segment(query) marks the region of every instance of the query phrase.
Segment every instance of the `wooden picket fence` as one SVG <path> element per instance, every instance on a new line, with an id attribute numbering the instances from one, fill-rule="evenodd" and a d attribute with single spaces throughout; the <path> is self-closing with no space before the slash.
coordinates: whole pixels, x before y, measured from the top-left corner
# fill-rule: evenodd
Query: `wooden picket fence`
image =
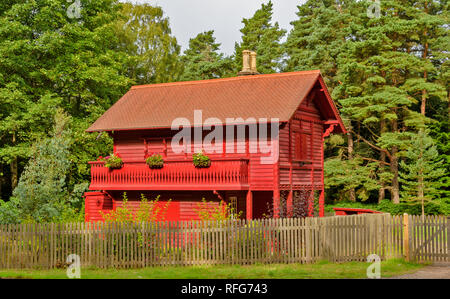
<path id="1" fill-rule="evenodd" d="M 311 263 L 324 259 L 334 262 L 365 261 L 370 254 L 377 254 L 382 259 L 406 257 L 407 259 L 421 261 L 449 261 L 449 230 L 450 221 L 445 217 L 428 216 L 423 219 L 416 216 L 392 216 L 388 214 L 367 214 L 363 215 L 326 217 L 322 218 L 246 220 L 175 222 L 137 223 L 88 223 L 0 225 L 0 268 L 46 268 L 65 267 L 68 255 L 75 254 L 79 256 L 82 267 L 115 268 L 132 268 L 154 266 L 181 265 L 276 263 Z"/>

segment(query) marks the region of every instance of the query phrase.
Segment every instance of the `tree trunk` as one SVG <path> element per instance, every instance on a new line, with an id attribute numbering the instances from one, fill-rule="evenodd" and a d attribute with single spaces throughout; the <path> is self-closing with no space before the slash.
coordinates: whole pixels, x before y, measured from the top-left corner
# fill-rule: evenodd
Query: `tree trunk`
<path id="1" fill-rule="evenodd" d="M 385 186 L 383 182 L 381 182 L 381 186 L 378 193 L 378 203 L 385 199 Z M 385 162 L 386 160 L 386 156 L 385 152 L 381 152 L 380 159 L 381 161 Z M 384 168 L 384 165 L 383 166 Z"/>
<path id="2" fill-rule="evenodd" d="M 391 157 L 390 169 L 393 176 L 391 190 L 392 200 L 394 204 L 398 204 L 400 202 L 399 191 L 398 165 L 397 148 L 398 147 L 393 147 L 391 153 L 392 159 Z"/>
<path id="3" fill-rule="evenodd" d="M 14 190 L 18 183 L 18 159 L 16 155 L 12 160 L 10 164 L 11 178 L 11 186 L 12 190 Z M 12 144 L 15 145 L 16 141 L 16 136 L 14 131 L 12 138 Z"/>
<path id="4" fill-rule="evenodd" d="M 353 158 L 353 149 L 354 151 L 353 137 L 351 133 L 352 128 L 350 123 L 348 130 L 347 136 L 348 150 L 348 160 L 352 160 Z M 356 201 L 356 197 L 355 188 L 351 188 L 349 191 L 349 200 L 353 202 Z"/>
<path id="5" fill-rule="evenodd" d="M 380 184 L 381 186 L 379 190 L 378 199 L 378 203 L 385 199 L 385 186 L 384 182 L 381 182 Z M 380 125 L 380 131 L 382 135 L 384 133 L 386 128 L 386 124 L 384 118 L 381 118 Z M 381 151 L 380 156 L 380 161 L 385 162 L 386 160 L 386 153 L 383 151 Z M 380 168 L 384 168 L 385 166 L 386 165 L 382 164 L 381 163 Z"/>
<path id="6" fill-rule="evenodd" d="M 0 199 L 2 199 L 2 191 L 3 175 L 3 166 L 4 165 L 0 164 Z"/>
<path id="7" fill-rule="evenodd" d="M 393 176 L 391 190 L 391 195 L 392 201 L 395 205 L 396 204 L 400 203 L 399 188 L 399 183 L 398 162 L 398 155 L 397 157 L 398 148 L 394 145 L 391 150 L 391 154 L 390 169 Z M 392 122 L 392 126 L 393 132 L 398 132 L 398 125 L 397 120 L 393 120 Z"/>
<path id="8" fill-rule="evenodd" d="M 421 106 L 421 114 L 425 116 L 426 110 L 427 93 L 426 89 L 423 89 L 422 91 Z M 424 48 L 422 57 L 425 61 L 427 59 L 428 53 L 428 48 L 429 46 L 427 41 L 427 31 L 426 28 L 423 34 L 425 39 L 425 42 L 423 48 L 423 50 Z M 428 71 L 424 70 L 423 75 L 424 80 L 426 83 L 427 79 L 427 72 Z M 428 14 L 428 11 L 427 2 L 425 2 L 425 13 Z"/>
<path id="9" fill-rule="evenodd" d="M 427 90 L 425 89 L 422 90 L 421 107 L 421 114 L 425 116 L 426 110 L 427 94 Z M 428 47 L 428 43 L 425 43 L 423 55 L 423 59 L 426 59 L 427 57 Z M 428 75 L 426 69 L 423 74 L 423 76 L 426 83 L 427 79 Z"/>
<path id="10" fill-rule="evenodd" d="M 424 88 L 422 91 L 421 108 L 421 114 L 425 116 L 426 110 L 427 93 L 427 92 Z M 425 81 L 427 78 L 427 73 L 425 70 L 424 75 Z"/>
<path id="11" fill-rule="evenodd" d="M 11 186 L 12 190 L 14 190 L 18 183 L 18 164 L 17 157 L 14 157 L 10 164 L 11 178 Z"/>

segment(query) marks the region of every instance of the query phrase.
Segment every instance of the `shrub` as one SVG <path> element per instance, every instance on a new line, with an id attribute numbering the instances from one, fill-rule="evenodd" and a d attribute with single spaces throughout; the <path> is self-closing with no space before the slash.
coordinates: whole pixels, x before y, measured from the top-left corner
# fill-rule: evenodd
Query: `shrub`
<path id="1" fill-rule="evenodd" d="M 123 197 L 122 206 L 117 208 L 114 210 L 107 213 L 100 212 L 103 218 L 107 222 L 126 222 L 131 223 L 163 221 L 171 200 L 169 200 L 164 206 L 158 205 L 159 199 L 159 195 L 153 200 L 149 200 L 141 193 L 141 200 L 138 209 L 134 213 L 128 202 L 128 198 L 126 192 L 124 192 Z"/>
<path id="2" fill-rule="evenodd" d="M 400 215 L 404 213 L 407 213 L 411 215 L 421 215 L 421 203 L 414 204 L 406 203 L 393 204 L 390 200 L 382 200 L 379 204 L 373 203 L 349 202 L 340 202 L 330 205 L 325 205 L 325 211 L 328 213 L 334 213 L 333 207 L 361 208 L 368 209 L 372 209 L 378 211 L 389 213 L 393 215 Z M 424 209 L 426 215 L 449 215 L 450 208 L 449 204 L 442 201 L 435 200 L 425 204 Z"/>
<path id="3" fill-rule="evenodd" d="M 146 163 L 149 167 L 153 169 L 162 168 L 164 164 L 164 161 L 161 155 L 159 154 L 153 154 L 146 159 Z"/>
<path id="4" fill-rule="evenodd" d="M 220 220 L 239 219 L 242 213 L 241 210 L 238 214 L 232 206 L 230 202 L 228 205 L 222 200 L 221 200 L 218 206 L 216 203 L 211 201 L 207 202 L 204 197 L 201 202 L 197 204 L 197 208 L 195 211 L 201 220 L 207 221 L 208 220 L 214 220 L 218 221 Z"/>
<path id="5" fill-rule="evenodd" d="M 205 168 L 210 167 L 211 163 L 210 157 L 206 155 L 202 152 L 197 153 L 193 154 L 193 163 L 195 167 L 201 168 Z"/>
<path id="6" fill-rule="evenodd" d="M 308 205 L 310 198 L 311 194 L 311 190 L 293 190 L 292 209 L 292 218 L 303 218 L 308 216 Z M 288 218 L 287 204 L 287 200 L 289 191 L 280 191 L 280 198 L 278 214 L 278 218 Z M 263 214 L 263 218 L 271 219 L 274 218 L 275 212 L 272 203 L 267 203 L 267 212 Z M 314 210 L 318 210 L 318 199 L 314 198 Z M 315 196 L 315 194 L 312 195 Z"/>

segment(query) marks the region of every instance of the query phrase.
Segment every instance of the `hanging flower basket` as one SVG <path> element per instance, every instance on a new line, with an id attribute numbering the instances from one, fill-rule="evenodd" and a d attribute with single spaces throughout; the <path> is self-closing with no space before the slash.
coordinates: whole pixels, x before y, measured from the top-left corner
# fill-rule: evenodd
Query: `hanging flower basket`
<path id="1" fill-rule="evenodd" d="M 209 157 L 202 152 L 197 153 L 193 154 L 193 163 L 195 167 L 200 168 L 206 168 L 210 167 L 211 163 L 211 161 Z"/>
<path id="2" fill-rule="evenodd" d="M 164 164 L 164 161 L 161 155 L 159 154 L 153 154 L 146 159 L 146 163 L 150 168 L 154 169 L 158 169 L 163 168 Z"/>
<path id="3" fill-rule="evenodd" d="M 104 158 L 101 158 L 100 160 L 105 162 L 104 166 L 107 168 L 112 169 L 119 169 L 123 167 L 123 160 L 116 154 L 111 154 L 111 155 Z"/>

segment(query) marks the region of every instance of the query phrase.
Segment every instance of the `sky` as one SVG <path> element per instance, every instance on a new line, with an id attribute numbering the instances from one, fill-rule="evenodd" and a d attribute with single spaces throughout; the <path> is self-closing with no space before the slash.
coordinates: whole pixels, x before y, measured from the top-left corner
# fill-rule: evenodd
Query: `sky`
<path id="1" fill-rule="evenodd" d="M 189 39 L 204 31 L 214 30 L 217 43 L 221 43 L 221 51 L 227 55 L 231 55 L 234 51 L 234 43 L 241 41 L 241 34 L 239 30 L 244 26 L 241 22 L 243 18 L 249 18 L 253 15 L 255 11 L 261 7 L 261 3 L 267 3 L 269 0 L 124 0 L 133 3 L 146 3 L 161 6 L 166 16 L 168 16 L 170 21 L 172 32 L 181 46 L 183 51 L 188 47 Z M 296 19 L 297 6 L 305 2 L 305 0 L 272 0 L 274 13 L 273 17 L 273 21 L 279 23 L 280 27 L 288 30 L 288 33 L 292 27 L 289 23 Z"/>

